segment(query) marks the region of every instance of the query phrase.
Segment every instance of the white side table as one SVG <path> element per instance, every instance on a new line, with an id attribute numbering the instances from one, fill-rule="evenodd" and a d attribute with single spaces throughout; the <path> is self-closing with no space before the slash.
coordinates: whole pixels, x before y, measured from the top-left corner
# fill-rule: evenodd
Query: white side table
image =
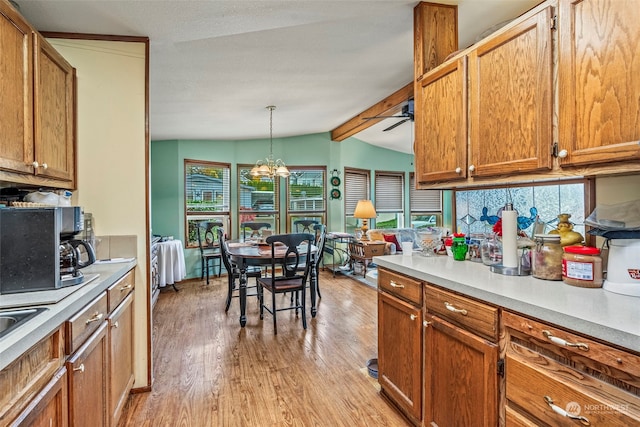
<path id="1" fill-rule="evenodd" d="M 176 291 L 179 290 L 175 287 L 175 283 L 183 280 L 186 276 L 186 268 L 183 247 L 181 240 L 170 240 L 168 241 L 158 243 L 158 263 L 159 287 L 164 287 L 170 284 Z"/>

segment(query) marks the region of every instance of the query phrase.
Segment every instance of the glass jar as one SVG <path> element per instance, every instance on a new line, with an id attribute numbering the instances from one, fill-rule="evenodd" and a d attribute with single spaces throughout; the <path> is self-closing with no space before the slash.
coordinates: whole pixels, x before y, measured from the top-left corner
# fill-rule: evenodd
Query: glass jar
<path id="1" fill-rule="evenodd" d="M 537 234 L 533 237 L 536 244 L 532 254 L 532 275 L 537 278 L 547 280 L 553 280 L 558 281 L 562 280 L 562 260 L 563 252 L 559 235 L 551 234 Z"/>
<path id="2" fill-rule="evenodd" d="M 480 245 L 480 249 L 481 257 L 483 264 L 488 266 L 495 265 L 501 263 L 502 259 L 502 254 L 500 242 L 499 242 L 495 233 L 490 234 L 485 236 Z"/>
<path id="3" fill-rule="evenodd" d="M 477 262 L 482 262 L 482 258 L 480 249 L 481 243 L 485 239 L 484 233 L 471 233 L 468 243 L 468 257 L 470 261 Z"/>
<path id="4" fill-rule="evenodd" d="M 454 237 L 452 244 L 452 251 L 454 260 L 465 261 L 468 248 L 466 241 L 464 236 L 460 237 Z"/>

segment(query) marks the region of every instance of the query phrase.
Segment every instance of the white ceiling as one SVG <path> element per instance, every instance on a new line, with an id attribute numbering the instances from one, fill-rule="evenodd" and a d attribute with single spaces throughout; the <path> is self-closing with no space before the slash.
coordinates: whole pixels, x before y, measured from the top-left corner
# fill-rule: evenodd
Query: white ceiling
<path id="1" fill-rule="evenodd" d="M 247 1 L 191 0 L 173 1 L 151 0 L 16 0 L 23 15 L 40 31 L 83 33 L 150 37 L 150 139 L 242 140 L 268 137 L 269 123 L 268 105 L 276 105 L 273 117 L 274 138 L 329 131 L 409 83 L 413 78 L 413 8 L 418 2 L 414 0 L 267 0 Z M 484 32 L 498 23 L 516 16 L 537 4 L 540 0 L 438 0 L 437 3 L 458 4 L 460 48 L 469 46 Z M 408 121 L 389 132 L 381 132 L 397 119 L 387 119 L 354 137 L 375 145 L 410 153 L 413 130 Z"/>

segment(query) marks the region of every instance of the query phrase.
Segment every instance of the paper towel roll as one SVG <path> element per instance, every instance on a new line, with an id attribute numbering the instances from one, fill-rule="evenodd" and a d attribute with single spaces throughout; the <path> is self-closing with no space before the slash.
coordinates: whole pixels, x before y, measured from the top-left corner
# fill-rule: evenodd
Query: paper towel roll
<path id="1" fill-rule="evenodd" d="M 509 268 L 514 268 L 518 267 L 517 244 L 517 211 L 513 210 L 502 210 L 502 237 L 503 259 L 503 266 Z"/>

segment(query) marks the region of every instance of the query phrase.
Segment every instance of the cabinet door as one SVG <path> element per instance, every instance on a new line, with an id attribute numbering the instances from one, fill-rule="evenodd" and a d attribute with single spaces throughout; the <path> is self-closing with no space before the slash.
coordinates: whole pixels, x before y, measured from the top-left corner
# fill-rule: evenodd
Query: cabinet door
<path id="1" fill-rule="evenodd" d="M 378 367 L 379 371 L 378 379 L 384 393 L 417 422 L 421 421 L 422 355 L 422 341 L 421 310 L 384 292 L 379 292 L 378 297 Z"/>
<path id="2" fill-rule="evenodd" d="M 435 316 L 426 315 L 427 325 L 425 329 L 425 356 L 424 425 L 460 427 L 485 426 L 496 426 L 498 422 L 498 380 L 497 375 L 498 349 L 497 345 L 474 335 Z"/>
<path id="3" fill-rule="evenodd" d="M 439 68 L 426 75 L 415 83 L 415 157 L 416 179 L 418 184 L 442 181 L 462 179 L 466 178 L 467 152 L 467 107 L 466 58 L 463 57 Z"/>
<path id="4" fill-rule="evenodd" d="M 513 27 L 490 39 L 469 53 L 470 142 L 471 156 L 469 167 L 472 176 L 492 176 L 512 173 L 550 170 L 552 166 L 551 152 L 552 140 L 552 39 L 553 11 L 550 6 Z"/>
<path id="5" fill-rule="evenodd" d="M 640 159 L 640 56 L 640 8 L 636 0 L 561 0 L 559 6 L 559 54 L 558 75 L 560 95 L 559 100 L 559 148 L 567 150 L 568 155 L 561 161 L 561 165 L 583 165 L 624 160 L 628 161 Z"/>
<path id="6" fill-rule="evenodd" d="M 0 91 L 2 99 L 0 103 L 0 169 L 30 174 L 33 173 L 33 119 L 33 53 L 32 30 L 28 23 L 6 3 L 0 3 L 0 40 L 2 41 L 0 59 Z"/>
<path id="7" fill-rule="evenodd" d="M 67 181 L 73 181 L 75 172 L 74 127 L 74 69 L 45 39 L 38 35 L 35 39 L 35 45 L 36 59 L 34 67 L 35 77 L 35 95 L 34 99 L 35 111 L 35 160 L 40 164 L 36 169 L 36 174 L 51 178 Z"/>
<path id="8" fill-rule="evenodd" d="M 133 362 L 133 293 L 130 293 L 127 297 L 111 315 L 109 319 L 110 338 L 109 342 L 110 352 L 110 388 L 109 411 L 110 409 L 111 426 L 116 426 L 128 397 L 134 381 Z"/>
<path id="9" fill-rule="evenodd" d="M 108 360 L 107 322 L 103 321 L 101 325 L 67 362 L 67 369 L 69 373 L 69 427 L 100 427 L 109 425 L 107 420 Z"/>
<path id="10" fill-rule="evenodd" d="M 54 376 L 51 381 L 47 384 L 29 404 L 29 405 L 11 424 L 12 427 L 65 427 L 68 425 L 68 419 L 67 398 L 68 394 L 67 385 L 67 370 L 63 366 Z"/>

